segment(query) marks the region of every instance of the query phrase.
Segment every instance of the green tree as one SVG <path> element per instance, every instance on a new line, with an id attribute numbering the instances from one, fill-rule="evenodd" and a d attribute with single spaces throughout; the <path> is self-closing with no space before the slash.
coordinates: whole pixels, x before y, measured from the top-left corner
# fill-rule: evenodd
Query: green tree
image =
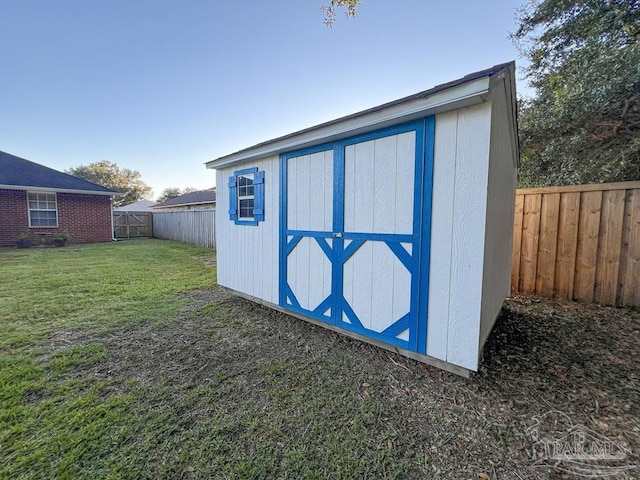
<path id="1" fill-rule="evenodd" d="M 534 186 L 640 180 L 640 0 L 543 0 L 533 2 L 518 13 L 519 28 L 512 36 L 516 45 L 529 61 L 526 76 L 535 93 L 534 98 L 521 100 L 519 121 L 521 149 L 520 185 Z"/>
<path id="2" fill-rule="evenodd" d="M 179 187 L 168 187 L 163 190 L 157 200 L 158 202 L 162 202 L 170 199 L 178 197 L 185 194 L 197 191 L 197 189 L 192 187 L 187 187 L 181 190 Z"/>
<path id="3" fill-rule="evenodd" d="M 330 2 L 322 7 L 321 8 L 325 15 L 324 21 L 326 25 L 330 27 L 334 24 L 336 17 L 336 11 L 343 8 L 346 9 L 346 16 L 352 18 L 356 16 L 358 4 L 360 3 L 360 0 L 331 0 Z"/>
<path id="4" fill-rule="evenodd" d="M 110 188 L 122 194 L 123 195 L 114 197 L 114 207 L 130 204 L 136 201 L 149 198 L 152 192 L 152 188 L 145 184 L 141 178 L 141 174 L 137 171 L 125 168 L 121 168 L 115 163 L 104 160 L 103 161 L 91 163 L 87 165 L 83 165 L 66 170 L 65 172 L 76 177 Z"/>

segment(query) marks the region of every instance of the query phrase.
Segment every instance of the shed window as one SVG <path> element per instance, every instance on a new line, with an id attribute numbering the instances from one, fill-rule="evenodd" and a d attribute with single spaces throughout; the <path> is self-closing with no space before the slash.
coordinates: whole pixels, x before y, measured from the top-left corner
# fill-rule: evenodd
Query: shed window
<path id="1" fill-rule="evenodd" d="M 56 193 L 34 193 L 28 192 L 29 227 L 58 227 L 57 207 Z"/>
<path id="2" fill-rule="evenodd" d="M 255 199 L 254 192 L 254 174 L 246 174 L 237 176 L 238 209 L 238 217 L 241 219 L 253 219 L 254 211 L 253 213 Z"/>
<path id="3" fill-rule="evenodd" d="M 264 171 L 259 171 L 257 167 L 243 170 L 237 171 L 229 178 L 229 211 L 230 219 L 237 224 L 252 225 L 258 225 L 259 222 L 264 220 Z"/>

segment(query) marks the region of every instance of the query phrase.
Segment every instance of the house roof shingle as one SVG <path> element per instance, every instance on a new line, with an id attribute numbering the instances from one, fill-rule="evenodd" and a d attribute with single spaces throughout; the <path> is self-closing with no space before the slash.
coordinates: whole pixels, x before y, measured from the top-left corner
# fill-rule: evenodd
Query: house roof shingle
<path id="1" fill-rule="evenodd" d="M 123 206 L 114 208 L 114 211 L 137 212 L 152 212 L 152 207 L 156 205 L 156 202 L 148 200 L 140 200 Z"/>
<path id="2" fill-rule="evenodd" d="M 41 189 L 49 189 L 55 191 L 63 191 L 87 193 L 102 195 L 115 195 L 119 193 L 110 189 L 50 168 L 8 153 L 0 151 L 0 188 L 19 189 L 26 189 L 30 187 Z"/>
<path id="3" fill-rule="evenodd" d="M 187 193 L 182 195 L 153 205 L 152 209 L 159 208 L 181 206 L 188 205 L 210 203 L 216 202 L 216 192 L 210 189 L 208 190 L 204 190 Z"/>

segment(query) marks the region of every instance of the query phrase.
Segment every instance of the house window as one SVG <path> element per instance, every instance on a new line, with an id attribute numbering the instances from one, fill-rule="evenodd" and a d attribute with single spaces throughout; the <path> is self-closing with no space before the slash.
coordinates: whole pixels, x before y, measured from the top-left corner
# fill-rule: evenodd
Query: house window
<path id="1" fill-rule="evenodd" d="M 258 225 L 260 221 L 264 221 L 264 171 L 260 171 L 255 167 L 234 172 L 229 178 L 229 211 L 230 219 L 239 225 Z"/>
<path id="2" fill-rule="evenodd" d="M 237 175 L 237 189 L 238 199 L 237 203 L 238 207 L 238 219 L 253 219 L 254 215 L 254 205 L 255 201 L 254 190 L 254 173 L 249 174 Z"/>
<path id="3" fill-rule="evenodd" d="M 29 227 L 57 227 L 58 225 L 56 193 L 28 193 Z"/>

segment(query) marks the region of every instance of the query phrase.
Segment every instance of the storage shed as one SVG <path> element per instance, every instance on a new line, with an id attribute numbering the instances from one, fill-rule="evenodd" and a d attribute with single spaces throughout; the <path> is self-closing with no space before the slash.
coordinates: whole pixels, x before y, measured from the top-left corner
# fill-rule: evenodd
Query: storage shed
<path id="1" fill-rule="evenodd" d="M 516 118 L 515 65 L 512 61 L 395 101 L 266 142 L 208 162 L 207 167 L 217 170 L 219 213 L 216 218 L 218 282 L 238 294 L 340 332 L 463 375 L 477 369 L 482 349 L 510 288 L 510 266 L 518 150 Z"/>

